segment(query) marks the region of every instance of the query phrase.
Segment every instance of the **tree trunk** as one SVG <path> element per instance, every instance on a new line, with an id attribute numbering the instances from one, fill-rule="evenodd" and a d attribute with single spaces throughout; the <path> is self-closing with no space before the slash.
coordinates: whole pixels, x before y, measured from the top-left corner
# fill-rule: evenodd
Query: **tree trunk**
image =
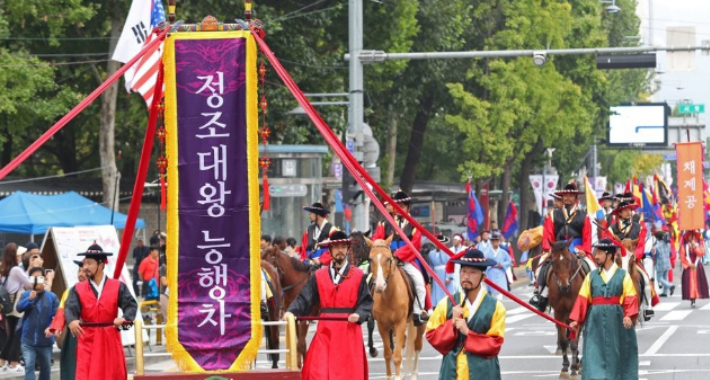
<path id="1" fill-rule="evenodd" d="M 501 201 L 499 202 L 498 213 L 498 227 L 502 228 L 505 218 L 507 211 L 510 198 L 508 197 L 508 193 L 510 190 L 512 179 L 513 163 L 509 163 L 505 165 L 501 181 L 501 191 L 502 189 Z"/>
<path id="2" fill-rule="evenodd" d="M 118 198 L 114 194 L 117 189 L 116 183 L 117 173 L 115 154 L 115 128 L 116 104 L 118 89 L 118 82 L 115 82 L 101 95 L 101 113 L 99 131 L 99 149 L 102 172 L 103 201 L 109 208 L 118 209 Z M 111 40 L 109 49 L 110 55 L 114 51 L 123 26 L 124 20 L 115 12 L 111 22 Z M 120 63 L 109 59 L 106 76 L 109 77 L 119 69 Z"/>
<path id="3" fill-rule="evenodd" d="M 522 160 L 519 180 L 520 192 L 520 207 L 518 217 L 519 215 L 519 231 L 524 231 L 533 226 L 528 226 L 529 217 L 531 194 L 530 190 L 529 177 L 532 171 L 533 165 L 532 157 L 536 157 L 543 148 L 543 143 L 541 138 L 539 138 L 532 150 L 526 155 L 528 158 Z"/>
<path id="4" fill-rule="evenodd" d="M 423 93 L 423 99 L 420 99 L 418 111 L 414 119 L 410 139 L 406 158 L 402 174 L 400 178 L 400 188 L 406 192 L 411 192 L 421 154 L 421 150 L 423 146 L 424 138 L 428 122 L 430 119 L 435 98 L 434 93 L 430 88 Z"/>
<path id="5" fill-rule="evenodd" d="M 393 110 L 391 114 L 390 133 L 389 131 L 390 137 L 388 143 L 387 156 L 387 160 L 388 166 L 387 171 L 387 175 L 385 179 L 386 190 L 389 192 L 389 190 L 392 186 L 394 181 L 394 175 L 396 163 L 397 143 L 397 135 L 398 119 Z"/>

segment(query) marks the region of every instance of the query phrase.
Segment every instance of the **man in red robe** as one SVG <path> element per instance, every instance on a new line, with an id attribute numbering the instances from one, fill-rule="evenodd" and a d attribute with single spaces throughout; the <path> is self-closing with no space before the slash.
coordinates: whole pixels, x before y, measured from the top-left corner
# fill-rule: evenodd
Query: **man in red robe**
<path id="1" fill-rule="evenodd" d="M 119 329 L 125 322 L 134 320 L 137 312 L 137 304 L 126 285 L 118 280 L 108 278 L 104 271 L 108 257 L 111 253 L 104 252 L 100 246 L 94 244 L 85 252 L 77 255 L 85 257 L 83 266 L 89 281 L 79 282 L 71 289 L 64 308 L 65 317 L 72 335 L 78 338 L 76 380 L 91 380 L 95 379 L 112 380 L 127 380 L 126 362 Z M 81 326 L 82 322 L 105 323 L 109 325 L 103 327 Z M 123 312 L 123 317 L 118 316 L 119 307 Z"/>
<path id="2" fill-rule="evenodd" d="M 320 245 L 329 247 L 332 259 L 329 265 L 318 270 L 309 280 L 284 315 L 284 321 L 291 315 L 300 316 L 309 315 L 314 305 L 320 305 L 320 317 L 342 317 L 343 320 L 330 321 L 322 320 L 317 323 L 317 330 L 306 355 L 302 371 L 302 380 L 368 380 L 368 370 L 361 325 L 369 317 L 372 311 L 373 301 L 363 271 L 351 265 L 346 259 L 350 241 L 347 235 L 341 231 L 335 231 L 329 239 Z"/>

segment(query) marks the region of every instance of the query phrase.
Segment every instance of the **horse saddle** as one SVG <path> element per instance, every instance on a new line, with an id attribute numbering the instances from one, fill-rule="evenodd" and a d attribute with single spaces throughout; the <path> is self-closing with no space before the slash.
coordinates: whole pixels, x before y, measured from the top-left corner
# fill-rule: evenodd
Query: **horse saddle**
<path id="1" fill-rule="evenodd" d="M 405 284 L 407 288 L 407 293 L 409 298 L 408 313 L 408 319 L 412 315 L 413 311 L 413 305 L 415 301 L 415 295 L 414 291 L 415 287 L 414 283 L 412 279 L 404 270 L 401 266 L 397 266 L 397 269 L 405 280 Z"/>

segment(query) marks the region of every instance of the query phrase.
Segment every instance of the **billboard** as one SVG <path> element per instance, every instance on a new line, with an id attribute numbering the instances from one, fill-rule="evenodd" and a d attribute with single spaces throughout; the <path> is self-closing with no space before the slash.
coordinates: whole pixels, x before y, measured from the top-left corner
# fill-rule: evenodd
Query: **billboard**
<path id="1" fill-rule="evenodd" d="M 639 144 L 655 146 L 666 146 L 668 141 L 667 135 L 669 108 L 666 103 L 645 103 L 643 104 L 614 106 L 610 108 L 610 113 L 608 139 L 608 143 L 614 145 L 635 145 Z"/>

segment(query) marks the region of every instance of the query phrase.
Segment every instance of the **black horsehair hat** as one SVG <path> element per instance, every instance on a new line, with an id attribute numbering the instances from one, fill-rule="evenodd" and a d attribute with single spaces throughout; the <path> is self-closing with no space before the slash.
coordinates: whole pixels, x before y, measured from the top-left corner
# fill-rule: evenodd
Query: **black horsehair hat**
<path id="1" fill-rule="evenodd" d="M 303 207 L 303 210 L 313 213 L 317 215 L 325 217 L 326 216 L 331 212 L 325 208 L 320 202 L 316 202 L 309 206 Z"/>
<path id="2" fill-rule="evenodd" d="M 617 249 L 617 246 L 613 243 L 611 239 L 607 238 L 605 238 L 596 242 L 593 246 L 594 248 L 598 248 L 609 253 L 615 253 Z"/>
<path id="3" fill-rule="evenodd" d="M 571 182 L 564 186 L 562 190 L 555 192 L 555 195 L 557 195 L 561 196 L 567 194 L 576 195 L 580 195 L 584 193 L 580 191 L 579 191 L 578 187 L 575 182 Z"/>
<path id="4" fill-rule="evenodd" d="M 79 268 L 83 268 L 83 261 L 77 260 L 73 260 L 73 261 Z"/>
<path id="5" fill-rule="evenodd" d="M 437 235 L 436 234 L 436 239 L 440 242 L 444 244 L 446 244 L 450 242 L 449 238 L 441 233 Z"/>
<path id="6" fill-rule="evenodd" d="M 479 249 L 472 248 L 467 251 L 460 259 L 456 260 L 450 260 L 455 264 L 460 264 L 463 268 L 463 266 L 467 266 L 474 267 L 485 270 L 488 267 L 493 266 L 497 264 L 497 262 L 491 259 L 486 258 L 486 256 Z"/>
<path id="7" fill-rule="evenodd" d="M 603 192 L 602 196 L 598 199 L 600 202 L 606 200 L 613 201 L 614 197 L 609 192 L 605 191 L 606 192 Z"/>
<path id="8" fill-rule="evenodd" d="M 342 231 L 338 230 L 334 232 L 333 232 L 327 240 L 323 241 L 320 245 L 321 247 L 325 247 L 330 246 L 336 244 L 340 244 L 342 243 L 349 244 L 352 242 L 351 241 L 346 233 Z"/>
<path id="9" fill-rule="evenodd" d="M 411 197 L 405 192 L 400 189 L 396 192 L 392 198 L 395 203 L 402 203 L 406 205 L 412 204 L 411 203 Z"/>
<path id="10" fill-rule="evenodd" d="M 634 210 L 638 208 L 639 206 L 635 203 L 627 201 L 621 201 L 613 211 L 612 210 L 612 215 L 618 215 L 621 211 L 625 209 L 629 209 Z"/>
<path id="11" fill-rule="evenodd" d="M 114 255 L 108 252 L 104 252 L 102 248 L 97 244 L 93 244 L 84 252 L 77 254 L 77 256 L 85 256 L 83 257 L 94 259 L 99 262 L 107 262 L 107 257 Z"/>

